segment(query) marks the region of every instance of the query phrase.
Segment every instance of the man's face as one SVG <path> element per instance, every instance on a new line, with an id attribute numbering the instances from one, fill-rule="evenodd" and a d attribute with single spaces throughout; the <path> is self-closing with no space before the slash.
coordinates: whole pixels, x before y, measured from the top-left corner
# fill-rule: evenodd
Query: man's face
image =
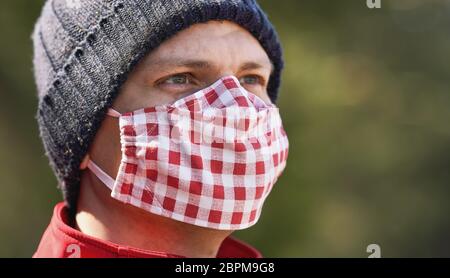
<path id="1" fill-rule="evenodd" d="M 238 25 L 227 21 L 211 21 L 206 23 L 197 24 L 183 31 L 166 41 L 144 58 L 130 75 L 120 91 L 112 107 L 121 113 L 128 112 L 143 108 L 166 104 L 207 87 L 223 76 L 235 75 L 246 90 L 258 96 L 266 102 L 271 102 L 266 89 L 272 70 L 272 65 L 268 56 L 257 40 L 247 31 Z M 97 134 L 89 152 L 92 159 L 111 176 L 115 178 L 121 161 L 121 151 L 118 119 L 106 116 Z"/>

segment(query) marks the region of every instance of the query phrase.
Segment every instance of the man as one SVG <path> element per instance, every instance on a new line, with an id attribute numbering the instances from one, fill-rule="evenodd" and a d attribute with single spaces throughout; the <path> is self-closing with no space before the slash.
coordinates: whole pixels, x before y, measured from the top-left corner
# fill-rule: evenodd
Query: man
<path id="1" fill-rule="evenodd" d="M 45 148 L 64 195 L 65 202 L 56 205 L 52 219 L 33 257 L 261 257 L 260 253 L 253 248 L 229 236 L 234 230 L 247 228 L 258 221 L 263 202 L 285 165 L 288 145 L 286 136 L 271 103 L 276 100 L 283 63 L 280 45 L 273 27 L 255 1 L 201 0 L 190 1 L 138 0 L 121 1 L 117 0 L 48 0 L 33 33 L 35 75 L 39 93 L 38 123 Z M 236 117 L 265 130 L 255 140 L 227 141 L 226 135 L 220 136 L 223 142 L 196 141 L 189 137 L 174 136 L 176 127 L 187 128 L 189 135 L 198 132 L 202 137 L 207 122 L 204 115 L 213 113 L 215 119 L 223 116 L 216 126 L 230 130 L 226 123 L 232 116 L 231 110 L 238 112 Z M 201 124 L 202 128 L 179 124 L 184 116 Z M 246 135 L 251 131 L 247 124 L 243 130 Z M 232 131 L 243 131 L 233 125 Z"/>

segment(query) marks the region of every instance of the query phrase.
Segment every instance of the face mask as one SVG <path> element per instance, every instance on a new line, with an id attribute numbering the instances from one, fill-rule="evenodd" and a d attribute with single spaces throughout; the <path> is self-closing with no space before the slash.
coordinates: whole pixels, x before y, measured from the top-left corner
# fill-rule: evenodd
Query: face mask
<path id="1" fill-rule="evenodd" d="M 222 78 L 210 86 L 176 101 L 170 104 L 147 108 L 123 114 L 110 109 L 107 115 L 119 118 L 122 158 L 116 179 L 110 177 L 92 161 L 88 161 L 88 168 L 106 185 L 111 189 L 111 196 L 119 201 L 130 204 L 155 214 L 198 226 L 223 230 L 236 230 L 246 228 L 256 223 L 259 218 L 263 204 L 277 179 L 285 168 L 288 151 L 288 140 L 277 108 L 245 90 L 234 75 Z"/>

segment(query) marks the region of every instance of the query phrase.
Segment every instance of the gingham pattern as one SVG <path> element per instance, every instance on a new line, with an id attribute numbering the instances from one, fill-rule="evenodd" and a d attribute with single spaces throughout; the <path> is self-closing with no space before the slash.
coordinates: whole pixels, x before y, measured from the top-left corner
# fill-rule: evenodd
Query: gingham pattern
<path id="1" fill-rule="evenodd" d="M 271 190 L 273 185 L 285 167 L 288 153 L 288 141 L 277 108 L 273 105 L 267 105 L 261 99 L 245 90 L 234 75 L 219 80 L 207 88 L 176 101 L 172 104 L 139 110 L 121 115 L 120 120 L 122 152 L 122 160 L 111 196 L 117 199 L 156 214 L 199 226 L 224 230 L 235 230 L 247 228 L 257 222 L 265 199 Z M 214 140 L 197 140 L 211 125 L 224 133 L 215 133 L 209 138 Z M 232 140 L 239 130 L 244 135 L 259 130 L 257 136 L 249 135 L 246 139 Z M 230 123 L 230 119 L 235 119 L 242 123 L 238 129 Z M 184 128 L 189 136 L 178 136 L 183 132 L 176 132 L 178 127 Z M 205 126 L 206 118 L 222 119 Z M 186 120 L 188 114 L 188 121 L 180 125 L 182 119 Z"/>

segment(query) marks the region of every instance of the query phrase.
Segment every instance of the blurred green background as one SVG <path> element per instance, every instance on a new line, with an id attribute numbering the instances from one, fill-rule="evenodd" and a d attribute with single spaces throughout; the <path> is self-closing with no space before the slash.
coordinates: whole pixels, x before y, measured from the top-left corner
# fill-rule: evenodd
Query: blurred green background
<path id="1" fill-rule="evenodd" d="M 450 0 L 382 0 L 382 9 L 367 9 L 366 0 L 331 1 L 319 0 L 260 0 L 279 32 L 285 49 L 286 67 L 279 102 L 291 145 L 288 166 L 267 202 L 259 225 L 235 235 L 257 246 L 268 257 L 367 257 L 366 246 L 372 243 L 380 244 L 382 257 L 438 257 L 450 255 L 450 221 L 448 216 L 450 189 L 450 80 Z M 32 71 L 31 31 L 44 0 L 5 0 L 0 11 L 0 185 L 0 257 L 31 257 L 51 216 L 53 207 L 62 198 L 43 151 L 34 117 L 37 101 Z"/>

